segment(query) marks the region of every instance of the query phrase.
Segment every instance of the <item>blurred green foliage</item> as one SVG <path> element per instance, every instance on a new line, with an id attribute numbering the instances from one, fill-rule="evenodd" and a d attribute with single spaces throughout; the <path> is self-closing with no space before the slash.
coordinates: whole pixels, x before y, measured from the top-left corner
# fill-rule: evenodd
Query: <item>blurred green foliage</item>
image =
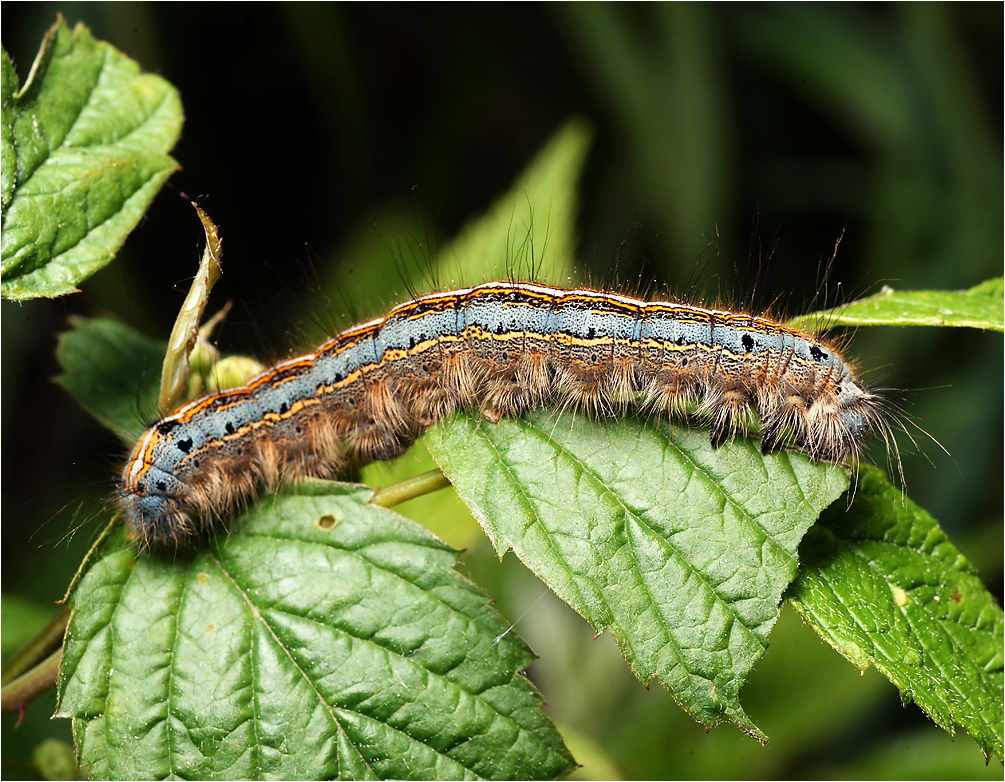
<path id="1" fill-rule="evenodd" d="M 14 595 L 34 623 L 44 623 L 86 548 L 122 447 L 53 385 L 55 336 L 71 314 L 112 314 L 163 340 L 198 262 L 201 232 L 180 192 L 199 200 L 221 228 L 228 258 L 215 300 L 237 303 L 221 335 L 221 345 L 273 358 L 304 345 L 314 318 L 327 330 L 409 296 L 393 258 L 422 262 L 507 186 L 564 120 L 581 115 L 597 130 L 581 193 L 578 252 L 568 266 L 597 280 L 656 285 L 718 297 L 798 312 L 817 294 L 820 263 L 845 233 L 821 307 L 892 284 L 899 289 L 970 287 L 1002 270 L 1002 6 L 993 4 L 484 6 L 113 4 L 3 4 L 3 42 L 22 79 L 58 10 L 180 89 L 188 121 L 173 155 L 183 165 L 114 262 L 66 301 L 2 305 L 3 601 Z M 483 537 L 473 536 L 464 564 L 542 658 L 529 669 L 589 777 L 905 777 L 999 777 L 965 735 L 953 741 L 912 707 L 901 708 L 892 685 L 872 670 L 862 677 L 786 610 L 771 637 L 771 647 L 741 696 L 745 708 L 773 739 L 769 750 L 726 726 L 707 735 L 660 688 L 647 692 L 630 674 L 609 636 L 599 638 L 510 556 L 500 566 Z M 1002 352 L 1000 335 L 968 330 L 860 329 L 850 349 L 875 385 L 905 390 L 891 395 L 949 454 L 911 427 L 924 456 L 902 436 L 908 493 L 935 516 L 1000 598 L 1002 578 Z M 47 737 L 68 739 L 69 725 L 50 721 L 52 698 L 33 702 L 20 729 L 4 715 L 4 775 L 38 774 L 31 752 Z"/>

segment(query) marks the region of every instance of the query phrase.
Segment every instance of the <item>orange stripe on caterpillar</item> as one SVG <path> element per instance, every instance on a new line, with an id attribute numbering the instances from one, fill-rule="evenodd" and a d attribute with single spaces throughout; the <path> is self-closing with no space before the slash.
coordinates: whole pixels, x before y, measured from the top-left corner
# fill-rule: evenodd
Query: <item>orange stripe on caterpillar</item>
<path id="1" fill-rule="evenodd" d="M 383 318 L 351 328 L 325 342 L 313 353 L 276 364 L 243 386 L 194 400 L 146 430 L 122 472 L 119 494 L 128 527 L 148 545 L 180 544 L 280 479 L 332 475 L 347 464 L 392 458 L 402 453 L 421 431 L 456 409 L 478 409 L 491 421 L 546 403 L 580 406 L 597 415 L 615 413 L 630 404 L 671 413 L 694 403 L 709 419 L 713 446 L 734 432 L 741 415 L 753 407 L 763 422 L 762 450 L 769 451 L 787 432 L 814 460 L 854 459 L 865 436 L 883 425 L 879 399 L 866 389 L 839 354 L 813 336 L 760 317 L 669 302 L 652 302 L 591 290 L 565 290 L 531 283 L 495 282 L 476 287 L 436 293 L 399 305 Z"/>

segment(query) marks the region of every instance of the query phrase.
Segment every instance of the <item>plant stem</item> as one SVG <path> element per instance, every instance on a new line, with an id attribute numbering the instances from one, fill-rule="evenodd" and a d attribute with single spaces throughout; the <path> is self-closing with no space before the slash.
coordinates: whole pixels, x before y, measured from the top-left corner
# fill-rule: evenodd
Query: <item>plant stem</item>
<path id="1" fill-rule="evenodd" d="M 69 619 L 69 610 L 65 608 L 59 611 L 42 630 L 4 664 L 0 680 L 5 685 L 35 666 L 61 644 Z"/>
<path id="2" fill-rule="evenodd" d="M 62 651 L 58 648 L 43 661 L 5 686 L 0 691 L 0 713 L 4 713 L 21 710 L 29 702 L 56 684 Z"/>
<path id="3" fill-rule="evenodd" d="M 438 468 L 375 491 L 371 499 L 370 504 L 387 507 L 427 494 L 450 485 L 450 481 Z"/>

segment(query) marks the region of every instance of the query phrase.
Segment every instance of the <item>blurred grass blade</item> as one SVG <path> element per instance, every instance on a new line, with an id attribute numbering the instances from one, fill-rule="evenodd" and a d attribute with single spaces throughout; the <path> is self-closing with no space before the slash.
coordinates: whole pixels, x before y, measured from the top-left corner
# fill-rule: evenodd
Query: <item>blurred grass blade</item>
<path id="1" fill-rule="evenodd" d="M 438 254 L 438 273 L 442 280 L 470 284 L 498 279 L 527 279 L 556 280 L 564 272 L 568 273 L 575 249 L 575 221 L 578 210 L 578 184 L 593 133 L 581 119 L 566 124 L 554 135 L 507 192 L 495 201 L 487 212 L 463 228 L 456 238 Z"/>
<path id="2" fill-rule="evenodd" d="M 824 639 L 863 671 L 872 664 L 898 687 L 905 702 L 913 700 L 939 725 L 953 735 L 954 721 L 963 727 L 989 755 L 1003 753 L 1003 613 L 968 561 L 947 538 L 933 518 L 891 486 L 880 469 L 863 466 L 853 505 L 847 513 L 838 505 L 827 510 L 799 547 L 803 565 L 788 597 L 804 618 Z"/>
<path id="3" fill-rule="evenodd" d="M 167 153 L 179 136 L 183 118 L 178 92 L 161 77 L 141 73 L 139 65 L 105 42 L 96 41 L 82 24 L 70 30 L 61 17 L 46 35 L 27 81 L 21 88 L 8 55 L 3 51 L 0 105 L 3 113 L 0 173 L 2 177 L 2 258 L 0 262 L 0 290 L 5 298 L 19 300 L 75 293 L 78 284 L 109 262 L 145 212 L 156 193 L 178 165 Z"/>
<path id="4" fill-rule="evenodd" d="M 368 503 L 372 491 L 356 486 L 315 481 L 258 504 L 211 547 L 199 553 L 140 557 L 121 531 L 76 589 L 60 675 L 58 716 L 72 718 L 80 761 L 98 778 L 310 778 L 433 779 L 471 777 L 550 779 L 567 774 L 575 765 L 553 725 L 541 713 L 542 698 L 522 672 L 534 657 L 479 589 L 454 570 L 457 553 L 415 523 Z"/>

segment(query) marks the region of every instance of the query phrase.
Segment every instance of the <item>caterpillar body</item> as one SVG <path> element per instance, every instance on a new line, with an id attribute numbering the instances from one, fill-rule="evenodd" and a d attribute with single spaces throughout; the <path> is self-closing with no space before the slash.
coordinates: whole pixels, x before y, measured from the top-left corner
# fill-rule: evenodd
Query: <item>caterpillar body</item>
<path id="1" fill-rule="evenodd" d="M 816 461 L 854 459 L 865 436 L 883 425 L 880 399 L 865 387 L 839 352 L 816 337 L 761 317 L 671 302 L 651 302 L 595 290 L 567 290 L 533 283 L 497 282 L 431 294 L 394 307 L 386 316 L 341 332 L 307 355 L 280 362 L 240 387 L 208 395 L 185 405 L 145 430 L 122 472 L 119 495 L 127 527 L 148 546 L 184 544 L 263 489 L 300 476 L 330 476 L 347 465 L 399 456 L 423 430 L 456 409 L 478 409 L 489 422 L 547 403 L 575 406 L 599 415 L 614 414 L 631 405 L 671 414 L 694 404 L 709 420 L 712 445 L 735 433 L 740 417 L 752 407 L 763 422 L 762 451 L 767 452 L 788 435 Z"/>

